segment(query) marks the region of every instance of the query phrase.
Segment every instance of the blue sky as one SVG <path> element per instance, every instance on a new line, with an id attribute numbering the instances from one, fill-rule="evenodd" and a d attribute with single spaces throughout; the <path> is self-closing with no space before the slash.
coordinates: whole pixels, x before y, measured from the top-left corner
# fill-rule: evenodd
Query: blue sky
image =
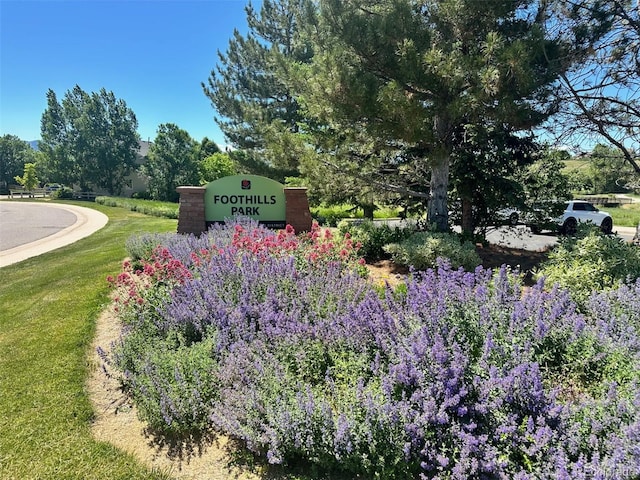
<path id="1" fill-rule="evenodd" d="M 175 123 L 198 141 L 207 136 L 223 147 L 224 139 L 214 120 L 216 113 L 202 90 L 201 82 L 206 82 L 218 59 L 217 50 L 225 52 L 235 27 L 243 33 L 247 31 L 245 7 L 247 0 L 115 0 L 108 1 L 23 0 L 0 0 L 0 135 L 11 134 L 27 141 L 40 139 L 40 119 L 46 107 L 46 93 L 49 88 L 56 92 L 59 102 L 77 83 L 85 92 L 97 92 L 103 87 L 125 102 L 136 114 L 142 139 L 154 139 L 161 123 Z M 257 9 L 261 2 L 254 0 L 253 4 Z"/>

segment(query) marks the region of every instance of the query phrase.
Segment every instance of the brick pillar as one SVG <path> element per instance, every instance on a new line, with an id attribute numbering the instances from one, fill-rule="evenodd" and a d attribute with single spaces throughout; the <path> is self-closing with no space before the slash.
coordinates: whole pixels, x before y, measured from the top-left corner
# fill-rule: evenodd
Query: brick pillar
<path id="1" fill-rule="evenodd" d="M 182 186 L 176 189 L 180 196 L 179 204 L 178 233 L 187 234 L 191 233 L 196 235 L 200 234 L 206 230 L 205 209 L 204 198 L 206 187 Z"/>
<path id="2" fill-rule="evenodd" d="M 286 223 L 291 225 L 295 229 L 296 233 L 309 231 L 311 228 L 312 222 L 307 195 L 307 189 L 302 187 L 285 187 L 284 190 L 286 205 L 286 211 L 285 216 Z"/>

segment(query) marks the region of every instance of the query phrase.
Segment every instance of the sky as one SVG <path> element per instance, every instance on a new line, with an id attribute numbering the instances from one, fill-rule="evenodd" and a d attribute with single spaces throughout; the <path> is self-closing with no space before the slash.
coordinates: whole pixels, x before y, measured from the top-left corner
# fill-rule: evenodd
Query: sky
<path id="1" fill-rule="evenodd" d="M 46 106 L 46 93 L 50 89 L 55 92 L 59 102 L 76 84 L 88 94 L 104 88 L 126 103 L 138 119 L 138 132 L 143 140 L 154 140 L 159 124 L 172 123 L 185 130 L 198 142 L 206 136 L 224 148 L 226 140 L 213 119 L 218 115 L 203 92 L 201 82 L 206 83 L 218 60 L 217 51 L 225 53 L 235 28 L 245 35 L 247 31 L 245 6 L 248 0 L 23 0 L 0 0 L 0 135 L 11 134 L 28 141 L 40 139 L 40 121 Z M 254 7 L 260 7 L 260 0 L 253 0 Z"/>

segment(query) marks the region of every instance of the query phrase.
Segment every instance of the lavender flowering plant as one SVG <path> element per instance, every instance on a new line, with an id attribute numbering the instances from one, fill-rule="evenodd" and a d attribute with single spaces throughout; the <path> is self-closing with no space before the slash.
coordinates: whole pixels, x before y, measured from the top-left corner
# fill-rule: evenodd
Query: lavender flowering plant
<path id="1" fill-rule="evenodd" d="M 121 371 L 123 383 L 139 405 L 142 417 L 155 429 L 175 435 L 212 429 L 230 434 L 271 463 L 308 462 L 328 471 L 369 478 L 465 479 L 470 478 L 636 478 L 640 473 L 640 389 L 638 340 L 640 283 L 593 296 L 579 314 L 568 292 L 546 286 L 543 280 L 525 291 L 516 272 L 454 269 L 442 260 L 436 268 L 412 275 L 402 296 L 388 288 L 382 295 L 352 269 L 358 265 L 354 255 L 332 238 L 299 239 L 292 232 L 276 233 L 245 223 L 215 227 L 202 237 L 178 236 L 166 240 L 153 259 L 119 285 L 134 288 L 135 301 L 119 306 L 128 326 L 110 361 Z"/>

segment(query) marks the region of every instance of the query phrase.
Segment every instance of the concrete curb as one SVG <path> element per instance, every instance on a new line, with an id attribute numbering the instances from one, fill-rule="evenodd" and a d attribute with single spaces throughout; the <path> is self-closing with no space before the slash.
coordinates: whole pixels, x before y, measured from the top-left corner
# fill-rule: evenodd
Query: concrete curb
<path id="1" fill-rule="evenodd" d="M 47 206 L 63 209 L 68 211 L 76 216 L 76 222 L 72 225 L 61 230 L 51 235 L 27 244 L 19 246 L 0 252 L 0 268 L 25 260 L 73 243 L 94 233 L 104 227 L 108 222 L 108 217 L 102 213 L 90 208 L 71 205 L 51 203 L 47 203 Z M 37 202 L 25 202 L 23 203 L 38 204 Z"/>

